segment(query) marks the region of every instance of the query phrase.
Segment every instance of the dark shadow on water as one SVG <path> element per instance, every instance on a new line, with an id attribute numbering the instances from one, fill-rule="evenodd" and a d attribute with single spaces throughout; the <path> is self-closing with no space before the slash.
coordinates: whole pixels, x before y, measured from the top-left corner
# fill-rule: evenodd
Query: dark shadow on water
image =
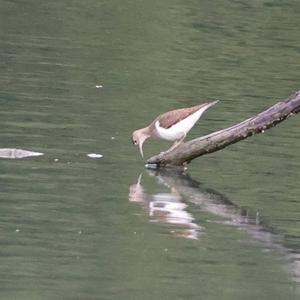
<path id="1" fill-rule="evenodd" d="M 221 193 L 205 187 L 200 183 L 193 179 L 186 173 L 181 171 L 167 170 L 147 170 L 149 175 L 156 178 L 158 184 L 166 187 L 171 191 L 168 193 L 163 193 L 147 194 L 141 182 L 142 175 L 139 176 L 137 183 L 130 185 L 129 190 L 129 201 L 138 203 L 142 205 L 149 216 L 151 222 L 166 224 L 171 224 L 171 233 L 177 236 L 193 239 L 200 239 L 205 229 L 195 222 L 195 220 L 191 213 L 186 210 L 190 202 L 202 211 L 216 217 L 220 217 L 220 220 L 214 221 L 225 226 L 233 226 L 240 230 L 245 230 L 254 242 L 255 242 L 267 252 L 274 252 L 281 256 L 286 262 L 285 267 L 292 276 L 293 281 L 300 283 L 300 255 L 299 250 L 286 246 L 284 236 L 276 232 L 274 228 L 262 220 L 258 212 L 254 212 L 237 206 Z"/>

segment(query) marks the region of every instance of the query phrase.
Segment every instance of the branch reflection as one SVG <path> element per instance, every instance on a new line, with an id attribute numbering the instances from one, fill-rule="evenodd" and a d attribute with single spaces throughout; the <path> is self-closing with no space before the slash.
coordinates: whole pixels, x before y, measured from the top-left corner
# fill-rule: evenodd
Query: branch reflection
<path id="1" fill-rule="evenodd" d="M 187 238 L 198 239 L 204 230 L 201 226 L 195 223 L 194 218 L 191 213 L 186 211 L 187 203 L 192 203 L 198 207 L 202 211 L 221 218 L 220 224 L 235 226 L 240 230 L 244 230 L 251 236 L 252 240 L 258 242 L 261 247 L 266 251 L 274 251 L 282 256 L 287 261 L 286 265 L 291 273 L 294 281 L 300 282 L 300 253 L 294 249 L 289 249 L 285 244 L 284 237 L 276 232 L 272 227 L 264 223 L 258 212 L 252 212 L 246 209 L 241 208 L 235 205 L 222 194 L 214 190 L 205 188 L 199 183 L 183 172 L 171 170 L 148 170 L 149 175 L 156 178 L 158 183 L 168 188 L 171 192 L 167 193 L 147 194 L 144 189 L 141 183 L 142 176 L 140 175 L 137 183 L 130 186 L 129 191 L 129 201 L 141 203 L 148 213 L 152 222 L 173 224 L 174 227 L 173 234 Z"/>

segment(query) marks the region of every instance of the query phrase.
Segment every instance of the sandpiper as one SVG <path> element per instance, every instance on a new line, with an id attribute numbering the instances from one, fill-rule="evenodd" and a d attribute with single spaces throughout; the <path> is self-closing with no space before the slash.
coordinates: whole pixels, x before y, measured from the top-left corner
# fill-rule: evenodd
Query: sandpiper
<path id="1" fill-rule="evenodd" d="M 162 114 L 155 118 L 149 126 L 139 129 L 134 131 L 132 135 L 132 141 L 134 145 L 138 145 L 142 158 L 143 156 L 143 150 L 142 146 L 146 139 L 153 137 L 159 138 L 171 141 L 174 141 L 174 143 L 168 151 L 172 150 L 180 144 L 184 139 L 187 134 L 199 119 L 205 110 L 214 105 L 218 102 L 218 100 L 213 102 L 205 103 L 190 107 L 173 110 Z"/>

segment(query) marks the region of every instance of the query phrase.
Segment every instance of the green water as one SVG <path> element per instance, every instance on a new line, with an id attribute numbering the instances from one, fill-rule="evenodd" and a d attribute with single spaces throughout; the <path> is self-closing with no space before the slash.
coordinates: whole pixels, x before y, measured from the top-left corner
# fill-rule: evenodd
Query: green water
<path id="1" fill-rule="evenodd" d="M 249 117 L 299 89 L 300 55 L 300 2 L 291 0 L 219 1 L 119 1 L 77 1 L 18 1 L 0 0 L 0 132 L 1 148 L 18 148 L 45 153 L 40 157 L 15 160 L 0 159 L 0 299 L 273 299 L 298 299 L 300 291 L 300 184 L 300 161 L 299 116 L 294 116 L 273 129 L 192 162 L 186 175 L 173 172 L 147 172 L 136 148 L 130 142 L 132 130 L 145 126 L 160 112 L 216 99 L 222 100 L 207 112 L 199 123 L 189 134 L 190 139 L 233 124 Z M 144 143 L 146 157 L 166 149 L 169 143 L 155 140 Z M 90 153 L 102 154 L 103 158 L 93 159 L 86 156 Z"/>

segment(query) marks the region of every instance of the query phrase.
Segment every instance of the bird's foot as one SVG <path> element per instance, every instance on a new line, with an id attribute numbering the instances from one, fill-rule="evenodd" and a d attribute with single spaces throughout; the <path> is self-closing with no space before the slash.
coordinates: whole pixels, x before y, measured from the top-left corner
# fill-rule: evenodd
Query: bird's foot
<path id="1" fill-rule="evenodd" d="M 184 137 L 183 139 L 173 142 L 175 143 L 165 152 L 169 152 L 173 150 L 179 146 L 183 141 Z"/>

